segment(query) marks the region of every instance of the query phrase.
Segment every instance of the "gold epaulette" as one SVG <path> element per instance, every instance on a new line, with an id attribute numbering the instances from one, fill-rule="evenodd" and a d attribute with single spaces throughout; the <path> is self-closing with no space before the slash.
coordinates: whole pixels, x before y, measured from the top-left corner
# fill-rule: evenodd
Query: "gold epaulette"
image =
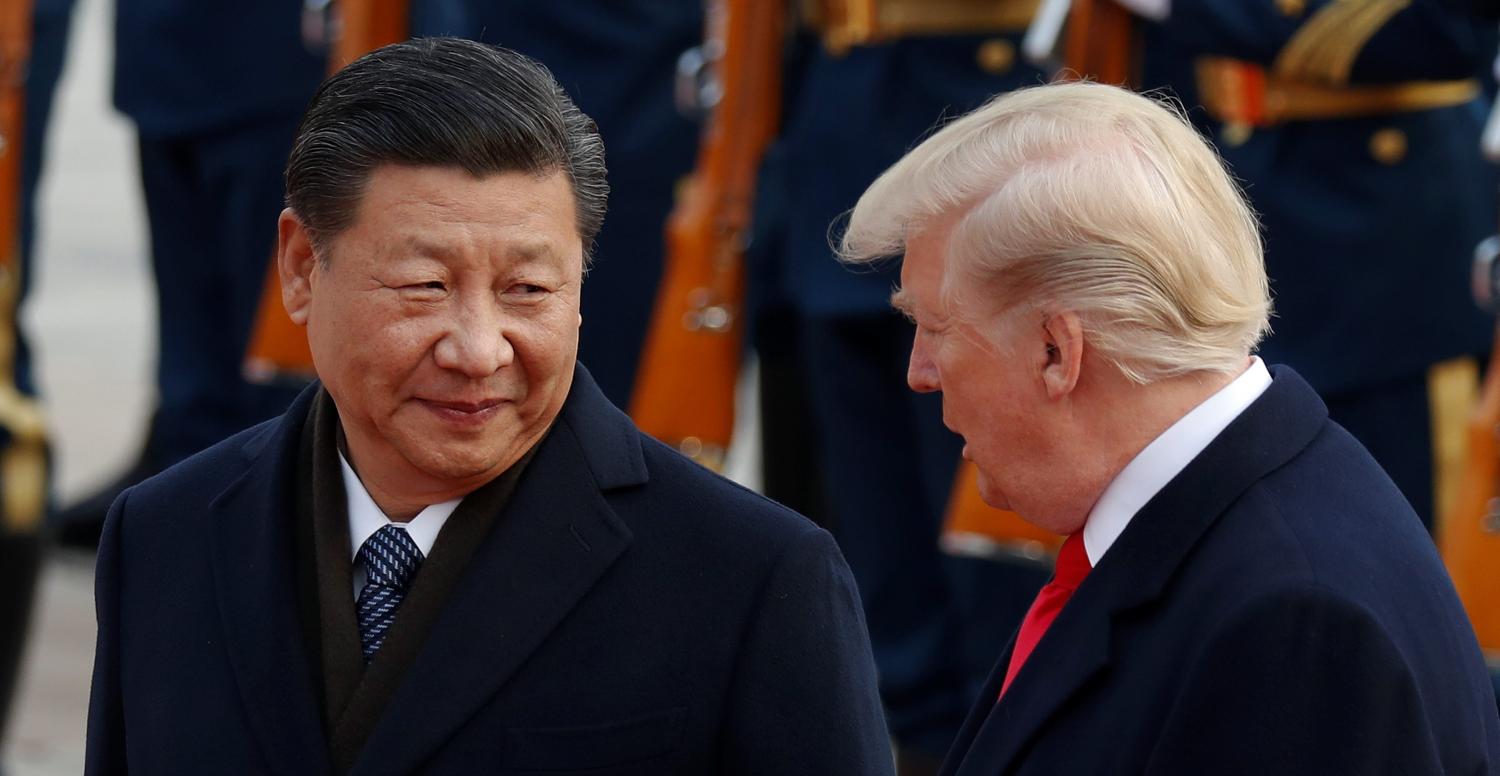
<path id="1" fill-rule="evenodd" d="M 1279 77 L 1290 81 L 1336 85 L 1348 84 L 1355 59 L 1380 28 L 1398 13 L 1411 5 L 1411 0 L 1336 0 L 1320 9 L 1302 25 L 1283 47 L 1271 69 Z"/>
<path id="2" fill-rule="evenodd" d="M 1365 86 L 1337 86 L 1288 79 L 1255 64 L 1224 58 L 1201 58 L 1196 64 L 1200 100 L 1211 116 L 1226 124 L 1250 127 L 1265 127 L 1285 122 L 1375 116 L 1434 109 L 1462 104 L 1474 99 L 1479 94 L 1479 83 L 1473 79 L 1450 81 L 1417 81 Z"/>
<path id="3" fill-rule="evenodd" d="M 1039 4 L 1039 0 L 801 0 L 801 15 L 806 25 L 820 33 L 825 47 L 832 53 L 842 53 L 853 47 L 911 37 L 1022 31 L 1029 25 Z"/>

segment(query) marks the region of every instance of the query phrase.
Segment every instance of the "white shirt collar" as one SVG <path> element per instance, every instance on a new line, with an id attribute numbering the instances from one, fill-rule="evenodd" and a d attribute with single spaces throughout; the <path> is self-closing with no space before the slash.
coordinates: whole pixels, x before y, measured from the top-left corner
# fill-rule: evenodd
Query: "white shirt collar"
<path id="1" fill-rule="evenodd" d="M 400 523 L 390 520 L 375 503 L 341 451 L 339 455 L 347 501 L 347 510 L 351 543 L 351 560 L 357 562 L 359 549 L 370 536 L 386 525 L 395 525 L 405 529 L 425 557 L 430 555 L 432 547 L 442 527 L 460 503 L 461 498 L 428 506 L 408 522 Z"/>
<path id="2" fill-rule="evenodd" d="M 1083 529 L 1084 544 L 1091 564 L 1096 566 L 1138 511 L 1193 460 L 1236 418 L 1271 385 L 1272 379 L 1260 357 L 1253 357 L 1251 365 L 1239 376 L 1178 420 L 1143 449 L 1126 465 L 1104 490 L 1089 515 Z"/>

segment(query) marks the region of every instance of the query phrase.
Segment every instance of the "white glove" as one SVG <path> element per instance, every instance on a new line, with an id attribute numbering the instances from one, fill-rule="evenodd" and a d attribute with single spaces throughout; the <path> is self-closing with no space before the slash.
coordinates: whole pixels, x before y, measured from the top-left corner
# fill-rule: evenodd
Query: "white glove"
<path id="1" fill-rule="evenodd" d="M 1117 0 L 1118 3 L 1140 16 L 1154 21 L 1161 22 L 1166 20 L 1170 14 L 1171 0 Z"/>
<path id="2" fill-rule="evenodd" d="M 1491 108 L 1488 119 L 1482 132 L 1480 145 L 1483 155 L 1492 162 L 1500 162 L 1500 99 L 1497 99 Z M 1497 57 L 1493 65 L 1493 71 L 1498 79 L 1500 79 L 1500 56 Z"/>

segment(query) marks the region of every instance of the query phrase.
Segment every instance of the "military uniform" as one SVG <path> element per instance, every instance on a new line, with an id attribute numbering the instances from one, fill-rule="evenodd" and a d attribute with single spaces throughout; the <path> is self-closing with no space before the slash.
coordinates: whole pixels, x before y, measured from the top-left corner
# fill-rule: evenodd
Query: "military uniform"
<path id="1" fill-rule="evenodd" d="M 605 394 L 618 406 L 627 408 L 662 268 L 664 223 L 673 205 L 674 185 L 693 167 L 699 126 L 679 114 L 673 103 L 674 72 L 678 55 L 701 41 L 704 27 L 702 0 L 590 0 L 585 2 L 541 3 L 518 0 L 414 0 L 412 35 L 453 35 L 501 45 L 535 58 L 549 69 L 581 110 L 596 121 L 606 148 L 610 188 L 609 213 L 596 241 L 593 264 L 583 286 L 579 353 Z"/>
<path id="2" fill-rule="evenodd" d="M 1178 0 L 1165 21 L 1146 30 L 1146 83 L 1169 83 L 1189 105 L 1204 104 L 1190 113 L 1216 144 L 1261 217 L 1274 302 L 1273 334 L 1260 349 L 1264 359 L 1296 367 L 1326 399 L 1333 419 L 1352 431 L 1391 475 L 1429 526 L 1435 511 L 1434 477 L 1454 462 L 1432 450 L 1452 448 L 1446 434 L 1457 432 L 1466 406 L 1437 400 L 1452 391 L 1453 381 L 1475 385 L 1472 357 L 1488 353 L 1493 324 L 1470 300 L 1468 273 L 1473 247 L 1495 228 L 1498 176 L 1479 154 L 1478 139 L 1487 108 L 1475 79 L 1487 69 L 1495 51 L 1494 27 L 1440 2 L 1330 2 L 1326 0 Z"/>
<path id="3" fill-rule="evenodd" d="M 768 153 L 758 198 L 752 256 L 752 293 L 763 315 L 782 321 L 780 337 L 761 336 L 760 350 L 799 349 L 813 418 L 806 440 L 814 440 L 830 525 L 856 577 L 864 603 L 892 735 L 901 748 L 938 758 L 944 753 L 982 681 L 1046 575 L 1045 570 L 944 555 L 938 548 L 939 531 L 959 458 L 961 440 L 942 426 L 940 396 L 913 394 L 904 380 L 914 330 L 888 304 L 900 270 L 896 262 L 874 271 L 845 269 L 830 256 L 830 225 L 852 206 L 869 183 L 944 118 L 962 114 L 998 92 L 1041 82 L 1044 74 L 1018 60 L 1019 33 L 1031 14 L 1025 3 L 1008 29 L 979 33 L 899 34 L 891 41 L 849 44 L 825 25 L 802 34 L 788 65 L 782 134 Z M 795 319 L 795 331 L 788 333 L 785 318 Z M 1017 5 L 989 2 L 993 10 Z"/>
<path id="4" fill-rule="evenodd" d="M 277 217 L 283 205 L 282 173 L 298 119 L 326 70 L 325 53 L 305 48 L 301 33 L 302 0 L 266 0 L 249 4 L 230 0 L 119 0 L 116 13 L 114 102 L 136 125 L 158 307 L 157 407 L 140 461 L 120 479 L 64 514 L 65 521 L 87 525 L 95 540 L 104 511 L 118 490 L 283 409 L 296 392 L 288 387 L 253 385 L 242 377 L 242 365 L 258 302 L 275 247 Z"/>
<path id="5" fill-rule="evenodd" d="M 25 72 L 25 100 L 20 201 L 20 272 L 4 280 L 18 282 L 17 294 L 0 337 L 14 346 L 12 363 L 6 366 L 17 394 L 4 391 L 8 423 L 0 431 L 0 459 L 21 452 L 35 461 L 23 469 L 10 468 L 0 479 L 0 491 L 8 492 L 0 518 L 0 743 L 3 739 L 17 684 L 41 555 L 40 521 L 49 483 L 45 438 L 39 428 L 23 439 L 23 429 L 12 428 L 17 411 L 39 423 L 40 419 L 29 351 L 19 326 L 18 311 L 30 285 L 32 258 L 36 243 L 36 197 L 45 155 L 45 140 L 55 92 L 65 57 L 73 0 L 36 0 L 32 9 L 31 57 Z M 28 494 L 25 509 L 16 510 L 14 499 L 18 493 Z"/>

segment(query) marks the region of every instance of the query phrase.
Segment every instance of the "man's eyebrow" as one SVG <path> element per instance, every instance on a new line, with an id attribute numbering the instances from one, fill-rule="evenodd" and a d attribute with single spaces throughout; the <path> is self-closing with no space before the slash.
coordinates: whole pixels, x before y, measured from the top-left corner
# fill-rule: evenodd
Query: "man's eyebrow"
<path id="1" fill-rule="evenodd" d="M 516 261 L 522 263 L 529 263 L 549 260 L 559 252 L 551 241 L 541 240 L 514 243 L 506 246 L 506 253 Z M 401 241 L 402 249 L 409 254 L 441 260 L 448 258 L 453 252 L 453 248 L 440 241 L 434 241 L 422 236 L 410 236 Z"/>
<path id="2" fill-rule="evenodd" d="M 514 255 L 521 261 L 526 262 L 539 261 L 549 259 L 558 253 L 558 249 L 552 242 L 543 240 L 514 243 L 508 247 L 508 252 Z"/>
<path id="3" fill-rule="evenodd" d="M 401 241 L 402 248 L 405 252 L 429 258 L 442 259 L 448 255 L 449 249 L 441 243 L 430 241 L 420 236 L 410 236 Z"/>

